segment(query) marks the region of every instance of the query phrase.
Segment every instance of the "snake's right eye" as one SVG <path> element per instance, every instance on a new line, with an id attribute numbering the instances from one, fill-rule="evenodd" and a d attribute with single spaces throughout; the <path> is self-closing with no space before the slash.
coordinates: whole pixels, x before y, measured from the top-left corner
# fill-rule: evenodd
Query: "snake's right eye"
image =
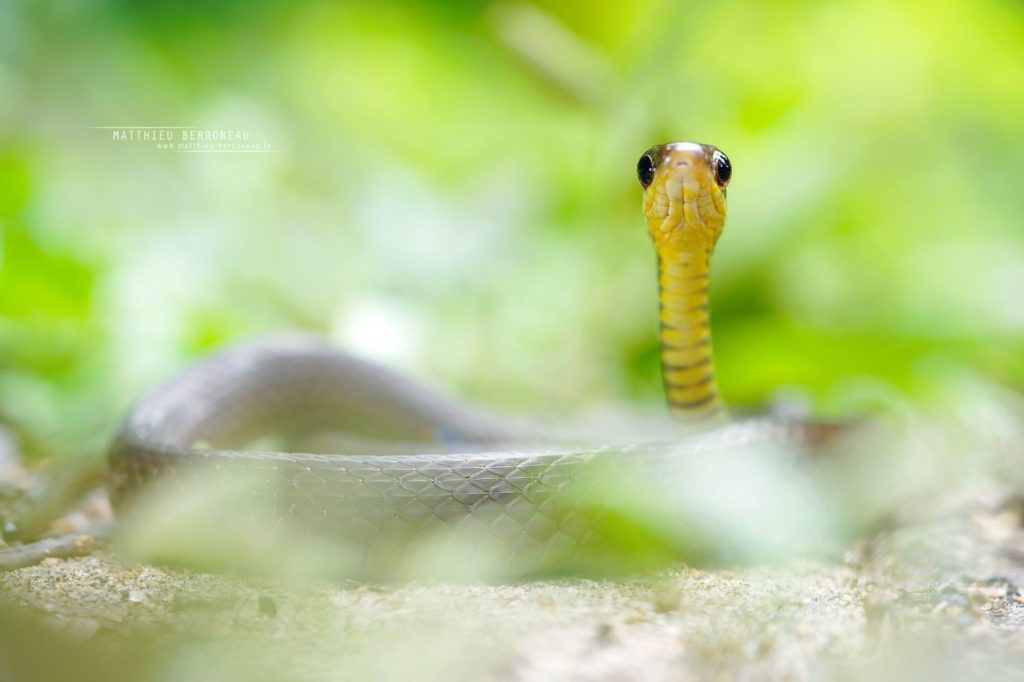
<path id="1" fill-rule="evenodd" d="M 639 160 L 637 168 L 637 175 L 641 186 L 645 189 L 650 185 L 653 179 L 655 170 L 655 164 L 653 159 L 650 154 L 645 154 Z"/>
<path id="2" fill-rule="evenodd" d="M 716 181 L 721 188 L 725 189 L 729 183 L 731 176 L 731 163 L 725 154 L 715 149 L 712 160 L 712 162 Z"/>

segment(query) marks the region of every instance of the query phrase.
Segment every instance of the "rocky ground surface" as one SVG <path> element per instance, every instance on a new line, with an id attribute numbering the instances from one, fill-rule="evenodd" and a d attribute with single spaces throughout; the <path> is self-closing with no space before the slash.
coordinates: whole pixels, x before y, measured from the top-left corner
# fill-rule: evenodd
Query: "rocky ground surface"
<path id="1" fill-rule="evenodd" d="M 821 559 L 709 570 L 677 565 L 655 573 L 614 580 L 563 578 L 493 584 L 428 582 L 375 583 L 248 578 L 136 563 L 79 535 L 110 519 L 111 510 L 95 473 L 86 469 L 29 469 L 0 447 L 0 517 L 6 539 L 34 529 L 75 539 L 39 562 L 19 568 L 26 545 L 1 545 L 0 578 L 0 682 L 31 680 L 387 680 L 908 680 L 1024 680 L 1024 498 L 1015 448 L 1000 467 L 970 481 L 937 455 L 942 438 L 930 440 L 920 469 L 897 468 L 900 461 L 889 449 L 862 467 L 867 485 L 854 499 L 865 505 L 883 470 L 887 481 L 912 481 L 948 469 L 946 494 L 928 494 L 891 508 L 859 542 Z M 971 462 L 978 460 L 975 436 L 963 440 Z M 1005 442 L 1021 443 L 1017 430 Z M 66 514 L 69 498 L 80 500 Z"/>
<path id="2" fill-rule="evenodd" d="M 425 583 L 387 585 L 319 583 L 289 584 L 122 563 L 107 551 L 69 559 L 50 558 L 37 565 L 1 574 L 0 679 L 140 679 L 209 680 L 218 679 L 615 680 L 1016 679 L 1024 676 L 1024 541 L 1020 499 L 996 486 L 930 505 L 927 515 L 883 532 L 834 561 L 710 571 L 680 567 L 647 576 L 615 581 L 564 579 L 498 585 Z"/>

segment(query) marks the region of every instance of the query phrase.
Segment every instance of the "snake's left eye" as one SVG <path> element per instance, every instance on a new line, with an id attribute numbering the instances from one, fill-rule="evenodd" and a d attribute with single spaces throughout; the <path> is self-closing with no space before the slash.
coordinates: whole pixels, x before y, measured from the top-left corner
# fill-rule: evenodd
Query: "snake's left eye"
<path id="1" fill-rule="evenodd" d="M 650 185 L 653 179 L 655 170 L 655 164 L 653 159 L 650 154 L 645 154 L 640 159 L 637 166 L 637 175 L 641 186 L 645 189 Z"/>
<path id="2" fill-rule="evenodd" d="M 716 150 L 713 154 L 712 161 L 712 165 L 716 181 L 720 187 L 724 189 L 728 184 L 731 177 L 731 164 L 727 156 L 720 151 Z"/>

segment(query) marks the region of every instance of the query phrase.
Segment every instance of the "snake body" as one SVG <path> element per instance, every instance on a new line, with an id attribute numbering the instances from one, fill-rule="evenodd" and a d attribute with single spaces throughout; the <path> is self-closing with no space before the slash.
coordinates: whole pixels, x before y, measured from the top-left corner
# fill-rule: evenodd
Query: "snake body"
<path id="1" fill-rule="evenodd" d="M 592 518 L 583 513 L 571 490 L 582 474 L 598 463 L 657 476 L 679 469 L 692 454 L 756 440 L 807 444 L 814 435 L 801 423 L 770 420 L 727 422 L 714 380 L 708 326 L 707 283 L 709 258 L 725 221 L 725 189 L 732 167 L 715 147 L 690 143 L 655 146 L 642 156 L 637 172 L 644 191 L 644 213 L 658 252 L 663 376 L 671 412 L 691 432 L 672 443 L 615 446 L 541 445 L 548 435 L 465 407 L 417 383 L 305 337 L 281 337 L 241 346 L 201 362 L 139 401 L 126 417 L 110 453 L 110 492 L 118 507 L 156 480 L 168 480 L 196 467 L 254 475 L 267 484 L 257 495 L 275 515 L 368 549 L 386 541 L 400 545 L 415 541 L 427 527 L 482 530 L 510 546 L 541 543 L 584 543 L 596 532 Z M 332 445 L 310 445 L 310 435 L 335 433 L 334 450 L 350 454 L 303 454 L 295 450 L 332 451 Z M 259 442 L 265 433 L 284 434 L 282 452 Z"/>

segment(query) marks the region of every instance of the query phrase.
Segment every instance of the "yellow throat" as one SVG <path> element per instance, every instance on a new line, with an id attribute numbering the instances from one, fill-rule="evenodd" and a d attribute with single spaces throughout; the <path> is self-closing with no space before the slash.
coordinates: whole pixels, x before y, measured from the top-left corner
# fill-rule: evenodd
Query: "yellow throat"
<path id="1" fill-rule="evenodd" d="M 725 419 L 725 409 L 715 382 L 709 322 L 708 295 L 709 265 L 714 246 L 724 227 L 726 215 L 726 188 L 731 175 L 731 165 L 727 157 L 714 146 L 688 142 L 676 142 L 651 147 L 638 162 L 638 178 L 644 190 L 643 208 L 648 230 L 654 241 L 658 258 L 660 318 L 661 363 L 668 405 L 674 418 L 685 426 L 700 427 L 712 425 Z"/>

